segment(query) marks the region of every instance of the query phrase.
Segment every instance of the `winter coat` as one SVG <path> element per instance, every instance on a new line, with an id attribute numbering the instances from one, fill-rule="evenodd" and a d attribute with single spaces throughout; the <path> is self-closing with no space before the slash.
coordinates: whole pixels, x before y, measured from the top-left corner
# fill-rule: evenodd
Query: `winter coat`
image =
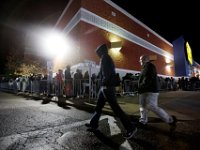
<path id="1" fill-rule="evenodd" d="M 145 63 L 142 67 L 141 73 L 139 78 L 138 85 L 138 93 L 142 93 L 149 92 L 158 93 L 159 91 L 159 87 L 157 73 L 155 65 L 150 62 L 146 62 L 148 63 Z"/>
<path id="2" fill-rule="evenodd" d="M 97 54 L 100 58 L 100 71 L 98 76 L 99 76 L 101 83 L 102 87 L 103 86 L 111 87 L 114 86 L 111 81 L 115 74 L 115 67 L 114 63 L 112 59 L 108 53 L 108 49 L 106 45 L 107 44 L 102 44 L 104 45 L 99 46 L 96 51 Z"/>

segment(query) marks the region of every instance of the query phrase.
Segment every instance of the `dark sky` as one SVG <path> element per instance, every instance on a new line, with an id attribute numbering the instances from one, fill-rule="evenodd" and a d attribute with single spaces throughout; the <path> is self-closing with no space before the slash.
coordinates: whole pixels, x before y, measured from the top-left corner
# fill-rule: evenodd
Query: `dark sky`
<path id="1" fill-rule="evenodd" d="M 27 33 L 31 31 L 31 29 L 38 28 L 44 26 L 53 27 L 59 17 L 66 6 L 68 2 L 68 0 L 1 0 L 0 3 L 0 74 L 5 72 L 5 67 L 6 55 L 9 53 L 10 49 L 14 49 L 19 52 L 24 53 L 24 49 L 27 48 L 27 44 L 26 40 L 27 36 Z"/>
<path id="2" fill-rule="evenodd" d="M 179 0 L 158 0 L 160 1 L 150 0 L 111 0 L 121 6 L 124 9 L 146 25 L 161 36 L 171 43 L 175 40 L 181 36 L 184 36 L 185 40 L 187 40 L 189 43 L 191 47 L 193 54 L 194 60 L 200 64 L 200 56 L 199 51 L 200 47 L 199 43 L 200 27 L 200 8 L 198 3 L 194 0 L 187 1 Z"/>
<path id="3" fill-rule="evenodd" d="M 195 60 L 200 64 L 200 55 L 198 54 L 199 44 L 198 40 L 199 40 L 200 31 L 199 14 L 200 8 L 197 7 L 198 5 L 196 0 L 185 1 L 169 0 L 152 1 L 148 0 L 111 0 L 113 1 L 146 25 L 171 43 L 174 40 L 183 35 L 187 41 L 188 40 L 193 52 L 193 56 Z M 26 37 L 26 32 L 34 26 L 53 26 L 64 9 L 68 2 L 68 0 L 1 0 L 0 3 L 0 67 L 1 69 L 5 60 L 5 56 L 8 52 L 8 47 L 16 48 L 16 45 L 21 45 L 19 49 L 23 49 L 25 46 L 24 40 Z M 2 69 L 0 70 L 2 73 Z"/>

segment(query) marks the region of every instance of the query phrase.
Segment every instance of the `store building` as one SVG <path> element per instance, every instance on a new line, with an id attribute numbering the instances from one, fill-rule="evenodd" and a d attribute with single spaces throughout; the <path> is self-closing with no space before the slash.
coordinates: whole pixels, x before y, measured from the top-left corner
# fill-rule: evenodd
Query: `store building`
<path id="1" fill-rule="evenodd" d="M 139 57 L 144 54 L 151 55 L 151 59 L 152 59 L 157 68 L 158 74 L 164 76 L 175 76 L 174 58 L 173 49 L 173 45 L 166 40 L 144 24 L 140 21 L 110 0 L 70 0 L 68 4 L 60 17 L 56 23 L 55 28 L 60 30 L 69 37 L 73 46 L 71 49 L 71 53 L 66 56 L 63 62 L 59 67 L 64 69 L 67 64 L 74 65 L 86 62 L 92 62 L 98 66 L 99 60 L 95 52 L 96 47 L 103 43 L 107 43 L 111 45 L 111 50 L 110 48 L 109 53 L 112 57 L 115 63 L 117 70 L 120 74 L 131 73 L 138 73 L 141 68 L 139 62 Z"/>

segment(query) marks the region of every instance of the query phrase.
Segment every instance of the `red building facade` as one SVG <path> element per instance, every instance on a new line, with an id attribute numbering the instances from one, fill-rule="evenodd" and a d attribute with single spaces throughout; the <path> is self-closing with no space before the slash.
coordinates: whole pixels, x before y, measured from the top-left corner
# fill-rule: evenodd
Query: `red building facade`
<path id="1" fill-rule="evenodd" d="M 139 57 L 144 54 L 150 55 L 156 60 L 152 62 L 157 66 L 158 74 L 166 76 L 174 76 L 174 64 L 173 48 L 172 44 L 167 41 L 145 25 L 134 17 L 111 1 L 109 0 L 70 0 L 68 4 L 56 24 L 55 27 L 65 33 L 71 39 L 73 47 L 71 50 L 72 52 L 71 57 L 65 63 L 73 65 L 83 62 L 85 60 L 90 60 L 98 63 L 99 59 L 95 52 L 96 47 L 101 44 L 105 43 L 120 42 L 121 44 L 121 50 L 116 52 L 112 49 L 108 50 L 113 59 L 115 63 L 117 69 L 122 71 L 129 72 L 139 72 L 140 70 Z"/>

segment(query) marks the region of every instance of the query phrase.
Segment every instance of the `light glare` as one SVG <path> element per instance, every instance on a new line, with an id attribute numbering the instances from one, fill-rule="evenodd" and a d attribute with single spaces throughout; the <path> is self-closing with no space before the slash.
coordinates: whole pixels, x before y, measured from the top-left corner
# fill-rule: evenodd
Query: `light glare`
<path id="1" fill-rule="evenodd" d="M 65 55 L 69 52 L 69 47 L 70 49 L 67 38 L 61 33 L 54 31 L 55 32 L 51 32 L 44 34 L 41 40 L 42 47 L 46 55 L 47 55 L 51 57 L 59 57 Z"/>

